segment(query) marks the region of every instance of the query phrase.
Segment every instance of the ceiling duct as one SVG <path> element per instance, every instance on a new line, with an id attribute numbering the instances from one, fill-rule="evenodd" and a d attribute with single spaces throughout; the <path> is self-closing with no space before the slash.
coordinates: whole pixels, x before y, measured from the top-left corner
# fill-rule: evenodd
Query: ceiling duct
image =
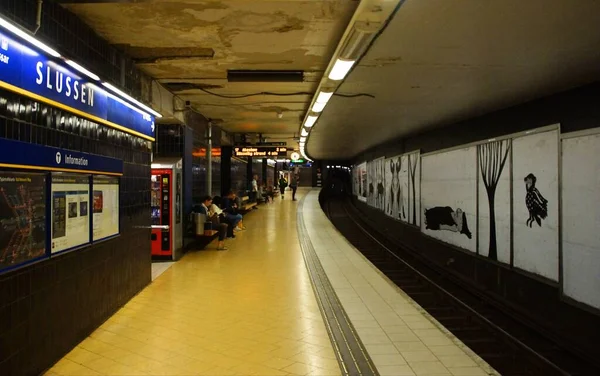
<path id="1" fill-rule="evenodd" d="M 303 82 L 304 78 L 304 71 L 276 70 L 228 70 L 227 76 L 228 82 Z"/>

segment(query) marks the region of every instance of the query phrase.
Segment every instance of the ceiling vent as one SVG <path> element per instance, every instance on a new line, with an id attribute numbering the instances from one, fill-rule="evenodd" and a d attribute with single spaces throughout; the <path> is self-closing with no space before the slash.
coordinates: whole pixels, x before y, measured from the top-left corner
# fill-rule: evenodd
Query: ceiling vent
<path id="1" fill-rule="evenodd" d="M 229 82 L 303 82 L 304 71 L 276 70 L 228 70 L 227 78 Z"/>

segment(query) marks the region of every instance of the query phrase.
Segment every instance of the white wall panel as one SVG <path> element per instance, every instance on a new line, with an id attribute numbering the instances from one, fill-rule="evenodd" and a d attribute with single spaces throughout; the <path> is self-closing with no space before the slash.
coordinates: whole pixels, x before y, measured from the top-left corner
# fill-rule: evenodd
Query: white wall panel
<path id="1" fill-rule="evenodd" d="M 477 193 L 476 184 L 476 147 L 466 148 L 422 156 L 421 209 L 424 214 L 421 226 L 423 233 L 449 243 L 474 252 L 476 251 L 475 233 L 476 223 L 476 197 Z"/>
<path id="2" fill-rule="evenodd" d="M 367 164 L 368 163 L 364 162 L 357 166 L 358 172 L 357 170 L 359 180 L 358 195 L 358 199 L 363 202 L 367 202 L 368 187 L 367 168 Z"/>
<path id="3" fill-rule="evenodd" d="M 563 243 L 562 251 L 563 255 L 563 290 L 565 295 L 596 308 L 600 310 L 600 135 L 590 135 L 573 138 L 565 139 L 562 142 L 562 183 Z"/>
<path id="4" fill-rule="evenodd" d="M 483 144 L 478 146 L 478 172 L 479 186 L 478 190 L 479 204 L 478 217 L 479 225 L 478 232 L 479 254 L 504 263 L 510 264 L 511 232 L 511 194 L 510 189 L 511 183 L 510 176 L 511 168 L 510 155 L 511 139 Z M 493 209 L 494 214 L 490 219 L 490 213 Z"/>
<path id="5" fill-rule="evenodd" d="M 514 266 L 550 279 L 556 281 L 558 280 L 558 184 L 558 131 L 547 131 L 513 139 L 513 188 Z M 527 190 L 525 179 L 529 176 L 535 176 L 535 189 Z"/>
<path id="6" fill-rule="evenodd" d="M 414 152 L 406 155 L 407 177 L 407 194 L 406 192 L 407 200 L 407 222 L 414 225 L 420 225 L 420 184 L 421 180 L 420 171 L 421 168 L 420 163 L 420 152 Z"/>

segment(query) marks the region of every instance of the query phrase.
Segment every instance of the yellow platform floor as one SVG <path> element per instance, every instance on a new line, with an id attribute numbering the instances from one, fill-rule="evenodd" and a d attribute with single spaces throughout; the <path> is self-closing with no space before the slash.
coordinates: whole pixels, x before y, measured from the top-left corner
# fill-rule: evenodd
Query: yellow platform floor
<path id="1" fill-rule="evenodd" d="M 299 244 L 296 226 L 296 214 L 297 202 L 278 199 L 272 204 L 264 205 L 248 215 L 245 224 L 248 230 L 237 233 L 237 238 L 227 242 L 228 251 L 215 251 L 216 243 L 210 244 L 206 250 L 189 253 L 165 272 L 55 365 L 47 374 L 54 375 L 337 375 L 341 373 L 312 289 Z"/>

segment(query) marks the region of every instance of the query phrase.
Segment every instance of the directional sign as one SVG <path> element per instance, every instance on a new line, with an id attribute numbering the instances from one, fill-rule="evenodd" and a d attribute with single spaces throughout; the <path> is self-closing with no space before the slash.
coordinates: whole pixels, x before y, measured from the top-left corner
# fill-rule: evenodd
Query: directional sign
<path id="1" fill-rule="evenodd" d="M 268 147 L 246 146 L 234 147 L 234 156 L 239 157 L 274 157 L 285 156 L 287 153 L 287 147 Z"/>

